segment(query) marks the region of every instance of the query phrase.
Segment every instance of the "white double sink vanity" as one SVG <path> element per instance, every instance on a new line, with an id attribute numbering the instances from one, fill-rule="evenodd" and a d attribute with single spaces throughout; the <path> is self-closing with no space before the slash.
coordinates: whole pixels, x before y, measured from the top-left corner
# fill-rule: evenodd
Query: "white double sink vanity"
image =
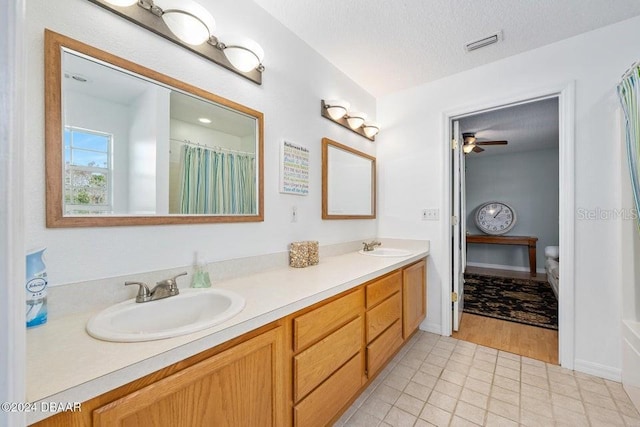
<path id="1" fill-rule="evenodd" d="M 227 345 L 240 343 L 265 329 L 279 331 L 274 358 L 298 357 L 287 342 L 299 340 L 298 334 L 306 332 L 297 328 L 297 314 L 334 301 L 338 296 L 350 295 L 343 320 L 334 318 L 340 309 L 332 308 L 327 319 L 308 321 L 308 328 L 321 328 L 320 341 L 329 340 L 332 335 L 347 337 L 349 330 L 357 330 L 351 337 L 363 335 L 362 328 L 384 337 L 393 326 L 402 332 L 402 315 L 389 315 L 400 310 L 402 273 L 406 267 L 423 261 L 429 254 L 428 241 L 394 240 L 389 244 L 383 239 L 384 245 L 368 253 L 355 251 L 339 255 L 322 257 L 319 265 L 301 269 L 283 267 L 216 283 L 209 289 L 181 289 L 179 295 L 161 300 L 141 303 L 130 300 L 89 312 L 54 319 L 44 326 L 28 331 L 28 375 L 27 394 L 29 402 L 86 402 L 109 393 L 129 383 L 143 381 L 150 374 L 170 370 L 171 374 L 182 369 L 181 363 L 200 354 L 216 354 L 216 348 L 225 349 Z M 298 350 L 307 350 L 300 356 L 307 364 L 326 363 L 326 346 L 312 350 L 306 344 L 298 346 Z M 273 420 L 290 424 L 292 407 L 273 401 Z M 384 345 L 394 351 L 380 355 L 375 362 L 382 366 L 404 341 L 399 335 L 393 337 L 394 346 Z M 358 376 L 354 390 L 359 390 L 373 378 L 373 373 L 360 372 L 361 364 L 357 362 Z M 33 423 L 46 418 L 44 424 L 66 414 L 53 415 L 35 412 L 28 414 L 28 422 Z M 371 335 L 366 343 L 356 339 L 352 347 L 365 359 L 366 347 L 374 342 Z M 278 363 L 273 368 L 284 369 L 287 382 L 307 376 L 300 373 L 290 373 Z M 382 314 L 379 321 L 374 321 L 370 309 L 377 308 Z M 426 267 L 418 272 L 424 288 L 426 277 Z M 375 288 L 381 302 L 371 300 Z M 314 401 L 306 395 L 293 412 L 301 403 Z M 357 296 L 358 292 L 370 299 L 369 303 Z M 325 326 L 335 332 L 325 337 Z M 330 362 L 326 373 L 334 372 Z M 418 310 L 427 305 L 422 301 Z M 329 325 L 336 320 L 335 329 Z M 332 348 L 331 354 L 340 352 Z M 383 283 L 373 288 L 375 282 Z M 423 288 L 418 295 L 425 295 Z"/>

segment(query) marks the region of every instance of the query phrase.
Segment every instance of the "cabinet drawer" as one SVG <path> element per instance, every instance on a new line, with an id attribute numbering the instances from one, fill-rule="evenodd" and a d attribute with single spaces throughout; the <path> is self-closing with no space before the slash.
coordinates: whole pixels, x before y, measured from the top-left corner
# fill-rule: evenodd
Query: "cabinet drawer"
<path id="1" fill-rule="evenodd" d="M 402 310 L 402 301 L 401 294 L 398 292 L 393 295 L 381 303 L 370 310 L 366 314 L 366 334 L 367 344 L 372 341 L 381 333 L 396 321 L 401 318 Z"/>
<path id="2" fill-rule="evenodd" d="M 358 353 L 294 408 L 294 425 L 302 427 L 325 426 L 350 400 L 360 388 L 362 384 L 361 367 L 361 353 Z"/>
<path id="3" fill-rule="evenodd" d="M 367 309 L 374 306 L 388 297 L 401 289 L 402 281 L 402 272 L 397 271 L 366 286 L 366 305 Z"/>
<path id="4" fill-rule="evenodd" d="M 402 322 L 398 320 L 375 340 L 367 346 L 367 369 L 368 377 L 371 378 L 384 364 L 389 358 L 403 343 L 402 334 Z"/>
<path id="5" fill-rule="evenodd" d="M 362 317 L 359 317 L 294 357 L 294 398 L 296 402 L 305 396 L 327 378 L 361 349 L 362 333 Z"/>
<path id="6" fill-rule="evenodd" d="M 312 311 L 295 318 L 293 322 L 294 338 L 293 343 L 294 351 L 298 351 L 310 344 L 319 339 L 327 333 L 339 327 L 359 314 L 364 302 L 364 291 L 360 289 L 322 306 Z"/>

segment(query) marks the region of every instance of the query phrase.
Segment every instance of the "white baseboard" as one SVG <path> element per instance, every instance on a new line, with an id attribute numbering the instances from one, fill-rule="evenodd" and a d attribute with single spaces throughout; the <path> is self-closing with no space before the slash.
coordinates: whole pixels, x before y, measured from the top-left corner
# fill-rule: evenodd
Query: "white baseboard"
<path id="1" fill-rule="evenodd" d="M 467 266 L 493 269 L 497 269 L 513 271 L 524 272 L 529 272 L 530 270 L 528 267 L 514 266 L 494 264 L 481 263 L 471 262 L 467 262 Z M 547 271 L 543 268 L 536 268 L 536 272 L 544 275 Z"/>
<path id="2" fill-rule="evenodd" d="M 622 376 L 622 372 L 620 368 L 616 368 L 600 364 L 579 359 L 576 359 L 574 363 L 574 370 L 580 372 L 606 379 L 618 382 L 621 382 Z"/>
<path id="3" fill-rule="evenodd" d="M 442 332 L 442 326 L 443 325 L 430 322 L 424 321 L 426 322 L 421 323 L 419 327 L 419 329 L 423 331 L 428 332 L 439 335 L 443 335 Z"/>

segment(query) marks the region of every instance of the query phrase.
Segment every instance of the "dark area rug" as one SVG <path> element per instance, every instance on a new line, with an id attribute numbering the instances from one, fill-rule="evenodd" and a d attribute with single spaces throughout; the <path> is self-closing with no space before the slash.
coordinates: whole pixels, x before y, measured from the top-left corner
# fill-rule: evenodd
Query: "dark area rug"
<path id="1" fill-rule="evenodd" d="M 465 274 L 464 295 L 464 312 L 516 322 L 554 330 L 558 330 L 558 304 L 552 289 L 549 283 L 525 279 L 517 279 L 488 276 L 476 274 Z"/>

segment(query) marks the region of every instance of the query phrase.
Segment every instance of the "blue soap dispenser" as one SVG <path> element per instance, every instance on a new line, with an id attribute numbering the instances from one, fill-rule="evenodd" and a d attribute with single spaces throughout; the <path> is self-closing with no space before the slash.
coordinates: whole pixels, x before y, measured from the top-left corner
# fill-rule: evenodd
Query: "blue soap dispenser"
<path id="1" fill-rule="evenodd" d="M 40 248 L 27 252 L 26 257 L 26 324 L 27 328 L 38 326 L 46 323 L 47 319 L 47 277 L 46 266 L 44 260 L 44 252 L 47 248 Z"/>

